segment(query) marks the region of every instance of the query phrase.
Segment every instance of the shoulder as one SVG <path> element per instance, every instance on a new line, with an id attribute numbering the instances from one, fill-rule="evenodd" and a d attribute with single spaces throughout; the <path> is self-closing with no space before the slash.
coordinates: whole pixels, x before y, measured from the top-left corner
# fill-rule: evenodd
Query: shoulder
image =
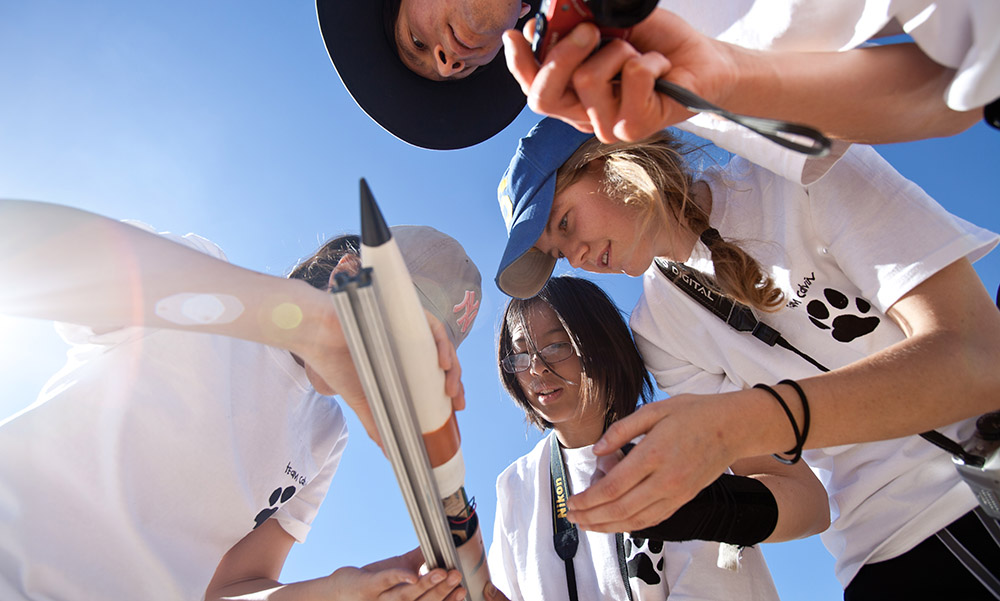
<path id="1" fill-rule="evenodd" d="M 820 189 L 827 187 L 839 188 L 846 185 L 865 186 L 877 186 L 890 182 L 897 186 L 911 183 L 901 175 L 871 146 L 860 144 L 852 144 L 837 163 L 830 168 L 825 175 L 809 186 L 809 190 Z"/>
<path id="2" fill-rule="evenodd" d="M 941 214 L 941 208 L 921 187 L 901 174 L 871 146 L 854 144 L 826 175 L 807 187 L 811 207 L 820 214 L 824 214 L 836 221 L 851 220 L 863 224 L 881 221 L 892 215 L 913 213 L 919 205 L 922 211 Z"/>
<path id="3" fill-rule="evenodd" d="M 494 538 L 505 536 L 510 544 L 519 544 L 514 541 L 524 535 L 540 509 L 542 503 L 548 503 L 548 443 L 549 437 L 545 437 L 536 445 L 532 451 L 511 463 L 498 477 L 496 483 L 496 505 L 497 526 L 501 531 L 494 531 Z"/>
<path id="4" fill-rule="evenodd" d="M 546 436 L 536 444 L 532 451 L 520 457 L 503 470 L 497 478 L 496 485 L 498 496 L 502 495 L 506 496 L 533 489 L 537 480 L 537 475 L 540 469 L 547 469 L 549 436 Z"/>
<path id="5" fill-rule="evenodd" d="M 630 315 L 629 320 L 630 327 L 634 330 L 641 330 L 657 321 L 664 313 L 659 309 L 668 306 L 672 312 L 677 307 L 675 297 L 683 297 L 676 285 L 672 284 L 662 272 L 656 262 L 654 261 L 642 276 L 642 291 Z"/>
<path id="6" fill-rule="evenodd" d="M 702 178 L 709 187 L 712 201 L 711 222 L 724 236 L 751 239 L 755 237 L 753 233 L 760 228 L 763 215 L 784 210 L 786 204 L 802 201 L 806 196 L 808 187 L 739 156 L 733 156 L 725 165 L 704 171 Z"/>

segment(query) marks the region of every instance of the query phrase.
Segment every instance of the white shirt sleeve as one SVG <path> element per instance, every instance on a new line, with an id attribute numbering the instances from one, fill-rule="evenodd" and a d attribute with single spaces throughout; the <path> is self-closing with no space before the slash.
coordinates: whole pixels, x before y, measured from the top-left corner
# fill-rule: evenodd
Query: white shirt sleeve
<path id="1" fill-rule="evenodd" d="M 328 423 L 322 428 L 336 439 L 319 473 L 315 476 L 287 502 L 280 507 L 274 516 L 278 521 L 282 528 L 300 543 L 304 542 L 319 509 L 328 492 L 348 441 L 348 427 L 339 403 L 331 402 L 329 413 L 322 416 L 314 414 L 316 420 L 323 419 Z"/>
<path id="2" fill-rule="evenodd" d="M 838 177 L 822 180 L 808 188 L 809 204 L 817 242 L 822 243 L 851 281 L 884 312 L 903 295 L 960 257 L 975 261 L 990 251 L 997 243 L 996 235 L 949 213 L 915 184 L 898 173 L 872 147 L 856 145 L 838 164 Z"/>
<path id="3" fill-rule="evenodd" d="M 945 101 L 950 108 L 959 111 L 972 110 L 1000 98 L 1000 3 L 995 0 L 943 0 L 932 2 L 925 0 L 894 0 L 893 5 L 894 16 L 926 55 L 939 64 L 955 69 L 956 73 L 945 93 Z"/>
<path id="4" fill-rule="evenodd" d="M 517 584 L 516 567 L 508 537 L 508 528 L 505 524 L 504 515 L 504 509 L 508 503 L 503 484 L 503 474 L 497 479 L 496 488 L 497 502 L 493 532 L 493 538 L 490 545 L 487 559 L 491 580 L 495 587 L 506 595 L 510 601 L 522 601 L 523 597 Z M 514 574 L 515 578 L 508 578 L 508 574 Z"/>
<path id="5" fill-rule="evenodd" d="M 812 184 L 821 178 L 840 158 L 852 144 L 839 140 L 832 140 L 830 153 L 823 157 L 811 156 L 785 148 L 738 124 L 706 114 L 699 114 L 684 122 L 677 124 L 677 128 L 705 139 L 725 150 L 748 160 L 793 182 L 804 185 Z"/>

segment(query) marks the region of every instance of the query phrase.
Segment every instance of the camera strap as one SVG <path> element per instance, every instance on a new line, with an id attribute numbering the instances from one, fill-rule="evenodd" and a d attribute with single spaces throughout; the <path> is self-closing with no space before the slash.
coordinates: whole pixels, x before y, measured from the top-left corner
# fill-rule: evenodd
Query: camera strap
<path id="1" fill-rule="evenodd" d="M 554 431 L 550 436 L 549 444 L 550 456 L 550 477 L 553 523 L 553 540 L 556 553 L 565 562 L 567 583 L 570 601 L 578 601 L 577 587 L 573 562 L 579 543 L 579 532 L 576 526 L 566 518 L 567 510 L 566 502 L 569 496 L 569 481 L 566 475 L 561 452 L 561 446 Z M 624 537 L 622 533 L 616 533 L 616 553 L 628 600 L 633 601 L 632 591 L 629 582 L 624 550 Z"/>
<path id="2" fill-rule="evenodd" d="M 654 86 L 655 90 L 670 97 L 692 112 L 715 114 L 749 129 L 762 136 L 786 148 L 808 155 L 821 157 L 828 154 L 831 146 L 831 141 L 816 129 L 808 126 L 780 120 L 742 115 L 730 112 L 713 104 L 682 87 L 663 79 L 656 79 Z"/>
<path id="3" fill-rule="evenodd" d="M 684 264 L 657 257 L 654 261 L 660 272 L 681 290 L 735 330 L 742 333 L 750 333 L 753 337 L 770 346 L 779 346 L 796 354 L 823 372 L 831 371 L 829 369 L 788 342 L 777 330 L 758 320 L 751 308 L 730 298 L 724 294 L 701 274 Z"/>

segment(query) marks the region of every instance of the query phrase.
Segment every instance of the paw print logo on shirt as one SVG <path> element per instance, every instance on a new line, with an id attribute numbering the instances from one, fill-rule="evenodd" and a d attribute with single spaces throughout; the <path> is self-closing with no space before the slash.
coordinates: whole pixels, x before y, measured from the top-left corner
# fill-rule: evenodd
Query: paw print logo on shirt
<path id="1" fill-rule="evenodd" d="M 254 529 L 260 526 L 276 512 L 280 505 L 286 502 L 296 493 L 296 486 L 289 486 L 286 488 L 278 488 L 273 491 L 269 498 L 269 506 L 258 513 L 254 519 L 255 523 Z"/>
<path id="2" fill-rule="evenodd" d="M 871 309 L 871 304 L 863 298 L 856 297 L 854 301 L 854 309 L 849 307 L 850 303 L 849 298 L 838 290 L 827 288 L 822 291 L 826 301 L 816 299 L 809 302 L 806 308 L 811 322 L 817 327 L 824 330 L 831 330 L 832 337 L 839 342 L 848 343 L 858 338 L 869 334 L 875 330 L 880 322 L 878 316 L 865 316 Z M 829 321 L 833 313 L 829 307 L 834 308 L 839 314 Z"/>
<path id="3" fill-rule="evenodd" d="M 665 588 L 666 583 L 663 577 L 664 561 L 663 553 L 664 543 L 660 541 L 645 539 L 626 535 L 624 539 L 624 549 L 629 578 L 638 578 L 648 585 L 658 585 L 662 583 Z"/>

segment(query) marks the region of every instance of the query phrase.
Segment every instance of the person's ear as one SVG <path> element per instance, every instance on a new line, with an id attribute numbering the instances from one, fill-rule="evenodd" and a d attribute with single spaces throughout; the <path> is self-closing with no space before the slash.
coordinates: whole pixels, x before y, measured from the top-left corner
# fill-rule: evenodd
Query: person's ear
<path id="1" fill-rule="evenodd" d="M 519 19 L 524 17 L 528 14 L 531 9 L 531 7 L 529 3 L 522 2 L 521 10 L 519 15 Z"/>

